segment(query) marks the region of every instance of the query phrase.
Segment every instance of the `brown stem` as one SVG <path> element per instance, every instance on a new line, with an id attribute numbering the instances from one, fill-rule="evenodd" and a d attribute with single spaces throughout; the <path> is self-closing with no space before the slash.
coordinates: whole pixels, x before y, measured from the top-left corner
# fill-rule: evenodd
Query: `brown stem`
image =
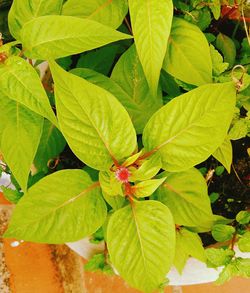
<path id="1" fill-rule="evenodd" d="M 232 163 L 232 168 L 239 182 L 244 186 L 245 186 L 245 185 L 240 178 L 233 164 Z"/>
<path id="2" fill-rule="evenodd" d="M 126 16 L 124 20 L 127 27 L 130 33 L 133 35 L 132 27 L 131 27 L 129 22 L 127 18 Z"/>
<path id="3" fill-rule="evenodd" d="M 233 250 L 234 250 L 234 246 L 237 238 L 237 229 L 233 235 L 233 237 L 231 241 L 230 249 Z"/>

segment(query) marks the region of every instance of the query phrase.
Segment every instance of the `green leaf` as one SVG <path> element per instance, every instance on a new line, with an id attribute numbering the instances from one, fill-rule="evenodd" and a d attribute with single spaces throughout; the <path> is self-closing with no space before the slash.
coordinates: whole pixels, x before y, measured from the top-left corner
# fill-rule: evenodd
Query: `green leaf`
<path id="1" fill-rule="evenodd" d="M 214 0 L 210 1 L 212 2 L 210 6 L 210 8 L 212 12 L 215 19 L 216 20 L 218 20 L 220 18 L 221 10 L 221 4 L 220 0 Z"/>
<path id="2" fill-rule="evenodd" d="M 209 26 L 212 20 L 211 14 L 209 9 L 208 7 L 204 7 L 201 9 L 195 9 L 190 12 L 186 13 L 185 12 L 184 19 L 200 28 L 201 32 L 202 31 L 206 30 Z"/>
<path id="3" fill-rule="evenodd" d="M 56 158 L 63 150 L 66 144 L 65 140 L 60 131 L 52 124 L 47 120 L 45 120 L 44 123 L 43 130 L 39 145 L 34 162 L 36 168 L 40 171 L 45 171 L 45 173 L 48 169 L 47 166 L 50 159 Z"/>
<path id="4" fill-rule="evenodd" d="M 234 43 L 232 39 L 225 35 L 221 33 L 219 33 L 216 39 L 216 46 L 222 53 L 224 57 L 224 61 L 228 63 L 229 63 L 229 68 L 230 68 L 234 65 L 236 56 L 236 48 Z"/>
<path id="5" fill-rule="evenodd" d="M 222 224 L 217 224 L 215 225 L 214 225 L 211 232 L 214 239 L 219 242 L 222 242 L 230 240 L 235 232 L 235 228 L 234 227 Z"/>
<path id="6" fill-rule="evenodd" d="M 234 251 L 230 249 L 216 248 L 209 248 L 205 250 L 205 253 L 210 266 L 217 267 L 221 266 L 226 265 L 230 262 L 233 257 L 234 257 L 235 253 Z"/>
<path id="7" fill-rule="evenodd" d="M 0 95 L 0 113 L 2 128 L 0 126 L 1 150 L 5 161 L 10 168 L 16 179 L 24 192 L 26 189 L 29 175 L 32 163 L 34 159 L 38 146 L 42 132 L 43 122 L 43 118 L 19 103 L 9 99 L 7 97 Z"/>
<path id="8" fill-rule="evenodd" d="M 234 260 L 230 262 L 223 270 L 220 274 L 218 279 L 216 280 L 215 284 L 220 285 L 224 284 L 225 282 L 230 280 L 233 277 L 239 276 L 240 277 L 245 277 L 250 278 L 250 259 L 237 258 Z"/>
<path id="9" fill-rule="evenodd" d="M 143 91 L 140 95 L 141 103 L 134 98 L 139 96 L 137 95 L 134 96 L 127 93 L 129 87 L 124 86 L 124 90 L 116 81 L 107 77 L 92 70 L 87 69 L 83 68 L 77 68 L 72 70 L 71 69 L 71 73 L 86 79 L 86 80 L 103 88 L 113 94 L 125 108 L 129 114 L 132 121 L 137 132 L 137 133 L 141 133 L 146 123 L 155 111 L 159 109 L 162 104 L 160 98 L 158 101 L 152 98 L 152 96 L 150 95 L 145 96 Z M 142 89 L 142 87 L 139 88 Z"/>
<path id="10" fill-rule="evenodd" d="M 154 152 L 158 151 L 161 155 L 164 170 L 175 172 L 185 170 L 205 160 L 222 144 L 227 132 L 232 119 L 234 110 L 236 95 L 235 89 L 233 83 L 225 83 L 223 84 L 210 84 L 202 86 L 187 93 L 177 97 L 172 100 L 153 115 L 145 127 L 143 134 L 143 141 L 146 151 Z"/>
<path id="11" fill-rule="evenodd" d="M 119 45 L 115 44 L 111 44 L 89 52 L 81 54 L 76 66 L 78 68 L 88 68 L 96 71 L 105 75 L 109 74 L 113 65 L 117 54 L 119 49 Z"/>
<path id="12" fill-rule="evenodd" d="M 160 155 L 157 153 L 153 155 L 148 158 L 150 159 L 144 161 L 142 164 L 136 171 L 132 172 L 130 180 L 137 181 L 148 180 L 155 176 L 160 170 L 162 166 Z"/>
<path id="13" fill-rule="evenodd" d="M 211 203 L 215 203 L 218 199 L 220 196 L 220 194 L 215 192 L 213 192 L 209 195 L 210 201 Z"/>
<path id="14" fill-rule="evenodd" d="M 232 277 L 237 276 L 238 271 L 237 267 L 236 267 L 234 262 L 233 261 L 226 266 L 224 268 L 221 272 L 218 278 L 215 282 L 216 285 L 221 285 L 230 280 Z"/>
<path id="15" fill-rule="evenodd" d="M 155 113 L 162 105 L 162 94 L 159 89 L 157 96 L 152 95 L 149 89 L 136 49 L 133 44 L 121 57 L 116 64 L 112 72 L 111 79 L 117 83 L 129 96 L 126 102 L 128 105 L 126 108 L 127 109 L 131 108 L 135 110 L 130 111 L 131 118 L 136 128 L 138 133 L 142 133 L 142 131 L 147 122 L 154 112 Z"/>
<path id="16" fill-rule="evenodd" d="M 57 125 L 57 121 L 51 107 L 45 91 L 42 85 L 39 77 L 35 69 L 27 62 L 23 59 L 17 56 L 13 56 L 8 58 L 4 65 L 0 67 L 0 93 L 1 93 L 9 98 L 18 102 L 22 104 L 33 111 L 45 117 L 50 120 L 53 124 Z"/>
<path id="17" fill-rule="evenodd" d="M 226 169 L 222 166 L 217 166 L 215 169 L 215 173 L 217 176 L 221 176 L 225 170 Z"/>
<path id="18" fill-rule="evenodd" d="M 250 252 L 250 233 L 249 231 L 247 232 L 239 239 L 238 244 L 239 249 L 243 252 Z"/>
<path id="19" fill-rule="evenodd" d="M 223 58 L 219 52 L 215 49 L 213 45 L 210 44 L 210 52 L 212 61 L 213 73 L 215 76 L 219 76 L 221 74 L 228 68 L 229 64 L 230 63 L 223 62 Z"/>
<path id="20" fill-rule="evenodd" d="M 174 18 L 170 36 L 168 48 L 166 56 L 164 60 L 163 69 L 178 79 L 189 84 L 196 85 L 197 86 L 212 82 L 212 63 L 211 59 L 209 46 L 207 40 L 203 34 L 198 27 L 182 19 L 178 18 Z"/>
<path id="21" fill-rule="evenodd" d="M 74 16 L 83 18 L 87 18 L 91 20 L 94 20 L 108 26 L 115 28 L 119 27 L 121 24 L 128 11 L 128 6 L 126 0 L 112 0 L 90 0 L 92 1 L 86 0 L 68 0 L 63 7 L 62 14 Z"/>
<path id="22" fill-rule="evenodd" d="M 134 190 L 134 195 L 137 197 L 145 197 L 149 196 L 153 193 L 154 193 L 157 188 L 166 180 L 166 177 L 159 179 L 153 179 L 144 181 L 134 185 L 132 188 L 133 192 Z"/>
<path id="23" fill-rule="evenodd" d="M 140 60 L 147 80 L 152 93 L 152 94 L 156 96 L 157 92 L 160 73 L 165 55 L 167 50 L 167 43 L 170 32 L 173 14 L 173 5 L 171 0 L 164 0 L 160 1 L 154 0 L 128 0 L 131 20 L 135 43 Z"/>
<path id="24" fill-rule="evenodd" d="M 49 243 L 62 243 L 75 241 L 92 234 L 103 224 L 106 218 L 106 205 L 102 197 L 99 183 L 94 183 L 90 178 L 87 173 L 81 170 L 64 170 L 52 174 L 44 178 L 30 188 L 19 202 L 15 209 L 8 229 L 4 236 L 29 241 Z"/>
<path id="25" fill-rule="evenodd" d="M 97 254 L 92 257 L 84 266 L 84 271 L 97 272 L 101 272 L 109 275 L 113 275 L 114 273 L 110 265 L 108 264 L 107 264 L 105 256 L 103 252 L 102 254 Z"/>
<path id="26" fill-rule="evenodd" d="M 51 14 L 51 15 L 55 15 L 60 14 L 62 6 L 63 0 L 26 0 L 14 0 L 10 10 L 8 18 L 9 28 L 11 33 L 15 38 L 20 40 L 20 32 L 24 24 L 31 20 L 40 16 Z"/>
<path id="27" fill-rule="evenodd" d="M 75 54 L 94 49 L 115 41 L 132 38 L 131 36 L 117 31 L 111 28 L 91 20 L 68 16 L 63 16 L 51 15 L 49 16 L 45 16 L 34 19 L 25 24 L 21 32 L 21 39 L 23 43 L 23 47 L 25 48 L 25 55 L 30 58 L 37 59 L 55 59 Z"/>
<path id="28" fill-rule="evenodd" d="M 233 140 L 237 140 L 243 138 L 247 135 L 248 131 L 248 124 L 246 119 L 241 119 L 237 120 L 230 130 L 228 135 L 229 139 Z"/>
<path id="29" fill-rule="evenodd" d="M 62 70 L 56 63 L 51 62 L 50 66 L 55 84 L 55 91 L 58 119 L 63 134 L 76 156 L 92 168 L 100 170 L 107 170 L 111 167 L 112 163 L 119 161 L 131 155 L 137 146 L 136 138 L 136 134 L 129 116 L 125 110 L 112 94 L 101 88 L 81 78 Z"/>
<path id="30" fill-rule="evenodd" d="M 143 201 L 141 202 L 133 202 L 131 206 L 127 206 L 117 211 L 112 215 L 108 225 L 107 238 L 108 249 L 112 263 L 121 276 L 132 286 L 138 289 L 146 292 L 150 292 L 158 288 L 163 281 L 172 264 L 175 252 L 175 229 L 172 216 L 167 207 L 156 201 Z"/>
<path id="31" fill-rule="evenodd" d="M 12 203 L 17 204 L 19 200 L 20 200 L 23 195 L 23 193 L 16 190 L 11 189 L 4 186 L 0 186 L 1 189 L 3 193 L 5 198 Z"/>
<path id="32" fill-rule="evenodd" d="M 220 162 L 226 169 L 228 172 L 229 174 L 231 171 L 231 167 L 233 156 L 232 143 L 231 145 L 230 139 L 226 138 L 222 144 L 222 145 L 218 147 L 214 153 L 212 154 L 214 158 Z"/>
<path id="33" fill-rule="evenodd" d="M 202 242 L 198 234 L 196 233 L 191 232 L 184 228 L 182 228 L 178 231 L 177 229 L 176 238 L 176 244 L 174 264 L 180 274 L 181 274 L 185 264 L 189 256 L 191 256 L 201 261 L 202 262 L 206 262 L 205 252 L 203 247 Z"/>
<path id="34" fill-rule="evenodd" d="M 166 205 L 167 205 L 173 215 L 176 224 L 181 225 L 193 227 L 197 227 L 204 231 L 208 231 L 211 227 L 213 221 L 209 198 L 207 192 L 207 186 L 205 180 L 198 170 L 194 168 L 180 173 L 172 173 L 168 174 L 166 181 L 164 183 L 156 192 L 157 199 Z"/>
<path id="35" fill-rule="evenodd" d="M 121 208 L 125 205 L 126 200 L 125 197 L 117 195 L 118 196 L 113 196 L 106 193 L 102 191 L 103 196 L 106 202 L 115 210 L 117 210 Z"/>
<path id="36" fill-rule="evenodd" d="M 115 173 L 110 171 L 102 171 L 100 172 L 99 173 L 99 179 L 101 187 L 103 192 L 111 196 L 123 195 L 122 187 L 122 183 L 118 181 L 115 177 Z"/>
<path id="37" fill-rule="evenodd" d="M 137 160 L 142 154 L 142 149 L 141 151 L 131 156 L 124 162 L 123 162 L 122 166 L 126 167 L 130 166 L 137 161 Z"/>
<path id="38" fill-rule="evenodd" d="M 243 224 L 248 224 L 250 221 L 250 212 L 246 211 L 241 211 L 237 214 L 236 218 L 237 222 L 240 222 L 238 223 L 245 225 Z"/>

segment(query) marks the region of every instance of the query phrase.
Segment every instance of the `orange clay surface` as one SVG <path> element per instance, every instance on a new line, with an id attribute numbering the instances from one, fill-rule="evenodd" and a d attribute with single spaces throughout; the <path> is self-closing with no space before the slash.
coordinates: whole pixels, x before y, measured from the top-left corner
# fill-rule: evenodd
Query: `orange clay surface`
<path id="1" fill-rule="evenodd" d="M 57 270 L 52 261 L 50 247 L 44 244 L 36 244 L 26 242 L 17 247 L 13 248 L 10 246 L 11 240 L 4 239 L 4 248 L 6 263 L 11 275 L 10 284 L 13 293 L 63 293 L 62 286 L 58 277 Z M 85 272 L 84 274 L 86 293 L 136 293 L 140 291 L 131 289 L 117 276 L 109 277 L 99 273 L 95 273 Z M 245 279 L 234 279 L 222 286 L 217 286 L 210 284 L 187 286 L 182 286 L 183 293 L 246 293 L 250 292 L 250 281 Z M 0 204 L 6 204 L 6 201 L 0 193 Z M 169 286 L 165 291 L 167 293 L 173 292 Z"/>

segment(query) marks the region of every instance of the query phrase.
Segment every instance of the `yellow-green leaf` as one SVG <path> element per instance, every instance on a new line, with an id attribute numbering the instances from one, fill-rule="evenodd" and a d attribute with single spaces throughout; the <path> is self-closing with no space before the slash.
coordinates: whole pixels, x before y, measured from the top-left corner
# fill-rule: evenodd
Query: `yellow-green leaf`
<path id="1" fill-rule="evenodd" d="M 228 130 L 233 116 L 236 98 L 236 92 L 233 82 L 221 84 L 210 84 L 201 86 L 198 88 L 190 91 L 173 99 L 154 114 L 149 121 L 146 126 L 143 133 L 143 143 L 147 152 L 160 152 L 164 170 L 174 172 L 186 170 L 197 164 L 207 159 L 223 142 Z"/>
<path id="2" fill-rule="evenodd" d="M 99 183 L 92 181 L 86 172 L 82 170 L 64 170 L 52 174 L 44 178 L 30 188 L 26 194 L 21 199 L 15 209 L 8 229 L 4 236 L 29 241 L 48 243 L 62 243 L 75 241 L 81 239 L 94 233 L 105 221 L 107 212 L 106 205 L 102 197 Z"/>
<path id="3" fill-rule="evenodd" d="M 24 106 L 17 102 L 0 95 L 0 115 L 1 119 L 0 140 L 1 151 L 7 164 L 10 168 L 12 172 L 24 192 L 27 188 L 27 184 L 30 171 L 38 146 L 42 132 L 43 124 L 43 118 L 35 113 L 31 111 Z"/>
<path id="4" fill-rule="evenodd" d="M 159 202 L 151 201 L 136 202 L 117 211 L 112 215 L 108 224 L 107 239 L 108 249 L 112 263 L 120 275 L 132 286 L 144 292 L 151 292 L 157 289 L 165 281 L 165 277 L 172 264 L 175 252 L 175 228 L 171 214 L 167 207 Z"/>
<path id="5" fill-rule="evenodd" d="M 209 45 L 206 38 L 202 32 L 197 26 L 186 21 L 180 18 L 174 18 L 170 36 L 168 48 L 166 56 L 164 60 L 163 69 L 173 76 L 182 81 L 197 86 L 212 82 L 212 62 L 211 58 Z"/>
<path id="6" fill-rule="evenodd" d="M 94 169 L 103 170 L 108 170 L 112 164 L 125 158 L 130 156 L 137 147 L 136 134 L 131 121 L 127 112 L 112 94 L 101 88 L 89 82 L 84 79 L 69 73 L 60 68 L 55 62 L 51 62 L 50 66 L 55 84 L 55 91 L 57 111 L 58 118 L 61 130 L 74 153 L 85 163 Z"/>
<path id="7" fill-rule="evenodd" d="M 62 6 L 63 0 L 14 0 L 10 10 L 8 18 L 9 28 L 11 33 L 16 39 L 20 40 L 20 33 L 21 29 L 25 23 L 31 20 L 40 16 L 47 15 L 51 14 L 52 15 L 60 14 Z"/>
<path id="8" fill-rule="evenodd" d="M 135 42 L 137 50 L 144 72 L 152 93 L 156 96 L 160 74 L 163 62 L 167 49 L 167 44 L 172 22 L 173 12 L 173 4 L 171 0 L 128 0 L 129 8 Z"/>
<path id="9" fill-rule="evenodd" d="M 126 0 L 90 0 L 92 1 L 86 0 L 69 0 L 63 5 L 62 14 L 67 15 L 73 16 L 90 19 L 90 20 L 94 20 L 108 26 L 115 28 L 119 27 L 128 11 L 128 5 Z"/>
<path id="10" fill-rule="evenodd" d="M 75 54 L 94 49 L 115 41 L 132 38 L 131 36 L 117 31 L 93 20 L 77 18 L 77 17 L 57 15 L 50 15 L 33 19 L 24 25 L 21 32 L 21 38 L 25 51 L 25 55 L 30 58 L 46 60 L 47 59 L 55 59 Z"/>
<path id="11" fill-rule="evenodd" d="M 222 144 L 223 145 L 219 146 L 213 154 L 213 157 L 219 161 L 226 169 L 230 174 L 233 155 L 232 145 L 230 139 L 228 138 L 226 138 Z"/>

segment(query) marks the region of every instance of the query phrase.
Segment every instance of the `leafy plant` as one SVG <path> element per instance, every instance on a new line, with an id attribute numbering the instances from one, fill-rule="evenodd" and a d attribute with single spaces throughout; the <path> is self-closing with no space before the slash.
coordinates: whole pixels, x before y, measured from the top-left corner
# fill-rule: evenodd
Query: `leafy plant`
<path id="1" fill-rule="evenodd" d="M 4 44 L 1 40 L 0 55 L 0 148 L 5 164 L 5 171 L 11 173 L 17 191 L 4 190 L 6 197 L 17 204 L 5 237 L 45 243 L 62 243 L 75 241 L 94 234 L 92 241 L 106 241 L 108 253 L 96 255 L 85 268 L 92 270 L 100 269 L 109 273 L 112 266 L 132 286 L 148 293 L 160 288 L 166 281 L 166 275 L 174 263 L 180 273 L 190 255 L 204 262 L 208 260 L 214 266 L 226 265 L 219 281 L 228 279 L 230 274 L 249 276 L 249 271 L 245 270 L 248 260 L 233 258 L 234 253 L 230 250 L 204 250 L 199 233 L 211 232 L 217 241 L 236 239 L 235 233 L 241 230 L 239 248 L 243 251 L 249 251 L 247 226 L 250 218 L 243 212 L 236 217 L 240 227 L 217 222 L 224 219 L 212 213 L 205 177 L 194 167 L 213 155 L 223 166 L 217 167 L 216 174 L 221 177 L 225 167 L 229 173 L 232 160 L 232 148 L 230 140 L 245 136 L 247 130 L 242 131 L 242 122 L 249 128 L 248 117 L 235 116 L 235 107 L 247 106 L 250 78 L 244 68 L 233 69 L 233 79 L 227 69 L 234 66 L 237 59 L 234 42 L 230 37 L 221 34 L 209 36 L 201 32 L 210 26 L 212 12 L 217 20 L 220 16 L 220 3 L 212 0 L 210 10 L 199 1 L 191 1 L 190 5 L 180 1 L 121 0 L 117 1 L 96 0 L 92 1 L 32 0 L 14 0 L 9 13 L 9 29 L 16 41 Z M 82 169 L 66 169 L 60 161 L 60 155 L 66 143 L 78 159 L 87 166 Z M 42 66 L 48 66 L 46 75 L 38 76 Z M 241 54 L 246 58 L 246 43 Z M 241 268 L 240 273 L 233 270 L 236 266 Z M 179 10 L 175 17 L 173 7 Z"/>

